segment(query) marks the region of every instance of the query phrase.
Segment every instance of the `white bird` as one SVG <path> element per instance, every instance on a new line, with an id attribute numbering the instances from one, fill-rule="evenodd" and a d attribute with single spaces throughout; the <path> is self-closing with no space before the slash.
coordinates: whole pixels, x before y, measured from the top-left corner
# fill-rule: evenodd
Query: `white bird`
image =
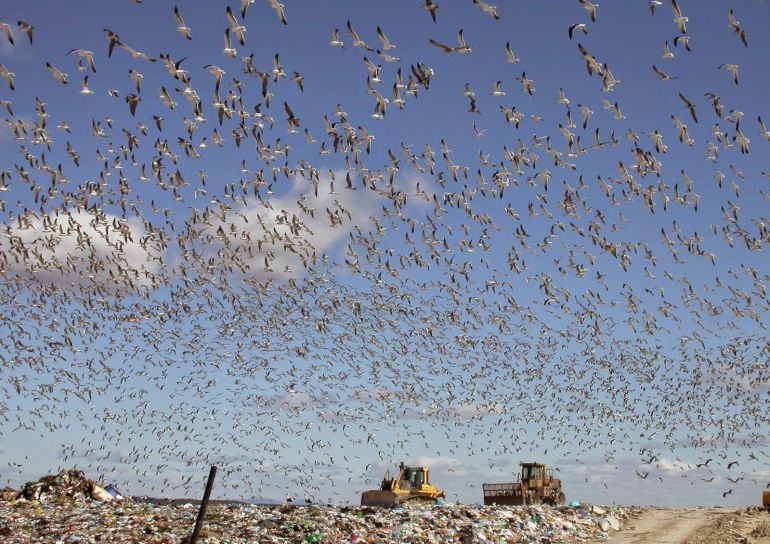
<path id="1" fill-rule="evenodd" d="M 191 33 L 190 28 L 186 26 L 184 21 L 179 11 L 177 6 L 174 6 L 174 15 L 176 22 L 177 27 L 177 31 L 181 33 L 186 40 L 191 40 Z"/>
<path id="2" fill-rule="evenodd" d="M 458 46 L 456 47 L 449 46 L 431 38 L 429 41 L 431 44 L 441 49 L 446 53 L 468 53 L 472 51 L 465 41 L 463 34 L 463 29 L 460 29 L 457 36 Z"/>
<path id="3" fill-rule="evenodd" d="M 241 0 L 241 8 L 240 10 L 242 19 L 245 19 L 246 13 L 249 7 L 253 4 L 255 0 Z"/>
<path id="4" fill-rule="evenodd" d="M 586 0 L 579 0 L 579 2 L 584 8 L 587 11 L 592 22 L 596 22 L 597 16 L 597 9 L 599 5 Z"/>
<path id="5" fill-rule="evenodd" d="M 54 78 L 55 79 L 62 84 L 66 84 L 68 83 L 67 79 L 67 75 L 48 62 L 46 62 L 46 66 L 49 71 Z"/>
<path id="6" fill-rule="evenodd" d="M 740 38 L 745 47 L 748 47 L 747 40 L 745 32 L 741 27 L 739 21 L 735 18 L 733 10 L 731 9 L 728 14 L 728 25 Z"/>
<path id="7" fill-rule="evenodd" d="M 492 96 L 498 97 L 502 97 L 506 95 L 506 93 L 502 90 L 501 85 L 501 81 L 496 81 L 493 87 L 493 91 L 491 93 Z"/>
<path id="8" fill-rule="evenodd" d="M 570 39 L 573 39 L 573 35 L 576 29 L 582 32 L 586 35 L 588 35 L 587 27 L 585 23 L 578 23 L 571 25 L 568 29 L 568 35 Z"/>
<path id="9" fill-rule="evenodd" d="M 95 73 L 96 71 L 93 56 L 93 52 L 84 49 L 80 49 L 76 48 L 69 51 L 67 54 L 68 55 L 75 53 L 79 56 L 82 62 L 86 62 L 90 70 Z"/>
<path id="10" fill-rule="evenodd" d="M 4 65 L 0 64 L 0 74 L 5 80 L 7 85 L 11 91 L 15 90 L 14 80 L 15 74 L 7 69 Z"/>
<path id="11" fill-rule="evenodd" d="M 439 8 L 440 7 L 431 0 L 424 0 L 424 5 L 421 7 L 427 11 L 428 11 L 434 23 L 436 23 L 436 13 Z"/>
<path id="12" fill-rule="evenodd" d="M 16 45 L 15 44 L 10 24 L 6 23 L 0 23 L 0 28 L 4 33 L 7 40 L 10 44 L 12 46 Z"/>
<path id="13" fill-rule="evenodd" d="M 685 34 L 687 33 L 686 24 L 689 20 L 688 17 L 684 16 L 681 11 L 676 0 L 672 0 L 672 10 L 674 14 L 674 19 L 672 20 L 676 23 L 680 33 Z"/>
<path id="14" fill-rule="evenodd" d="M 666 73 L 661 70 L 654 65 L 652 67 L 654 71 L 662 81 L 669 81 L 675 79 L 679 76 L 670 76 Z"/>
<path id="15" fill-rule="evenodd" d="M 514 53 L 512 50 L 509 42 L 506 42 L 506 56 L 507 62 L 513 64 L 519 62 L 520 60 Z"/>
<path id="16" fill-rule="evenodd" d="M 336 28 L 332 31 L 332 38 L 329 44 L 333 47 L 337 47 L 344 48 L 344 43 L 339 37 L 339 30 L 340 29 Z"/>
<path id="17" fill-rule="evenodd" d="M 275 12 L 282 24 L 288 25 L 285 14 L 284 5 L 276 0 L 268 0 L 269 5 Z"/>
<path id="18" fill-rule="evenodd" d="M 94 94 L 93 90 L 91 90 L 88 86 L 88 75 L 85 75 L 79 93 L 85 95 L 89 95 Z"/>
<path id="19" fill-rule="evenodd" d="M 232 45 L 230 37 L 230 28 L 226 28 L 224 35 L 224 46 L 222 52 L 229 57 L 234 58 L 237 56 L 237 51 Z"/>
<path id="20" fill-rule="evenodd" d="M 359 47 L 371 52 L 374 50 L 370 47 L 362 40 L 360 38 L 356 32 L 353 28 L 349 19 L 347 22 L 347 30 L 352 39 L 352 43 L 354 47 Z"/>
<path id="21" fill-rule="evenodd" d="M 670 50 L 668 41 L 664 41 L 664 45 L 662 57 L 664 59 L 669 60 L 674 58 L 674 53 Z"/>
<path id="22" fill-rule="evenodd" d="M 521 76 L 514 79 L 521 82 L 523 90 L 532 97 L 535 90 L 533 86 L 533 81 L 527 77 L 524 71 Z"/>
<path id="23" fill-rule="evenodd" d="M 770 141 L 770 131 L 768 131 L 761 117 L 762 116 L 758 116 L 758 122 L 760 130 L 759 134 L 763 138 L 769 141 Z"/>
<path id="24" fill-rule="evenodd" d="M 245 46 L 245 37 L 246 27 L 240 24 L 237 20 L 235 16 L 232 11 L 231 7 L 228 5 L 226 9 L 226 14 L 230 27 L 230 29 L 235 37 L 237 38 L 238 42 L 241 46 Z"/>
<path id="25" fill-rule="evenodd" d="M 382 51 L 387 51 L 396 48 L 396 46 L 390 42 L 384 34 L 378 25 L 376 30 L 378 38 L 381 42 L 383 47 L 382 46 Z"/>
<path id="26" fill-rule="evenodd" d="M 727 71 L 732 75 L 733 80 L 736 85 L 739 83 L 738 76 L 738 65 L 734 64 L 722 64 L 718 67 Z"/>
<path id="27" fill-rule="evenodd" d="M 481 9 L 485 13 L 494 19 L 499 20 L 500 18 L 496 10 L 497 7 L 486 3 L 479 0 L 473 0 L 473 3 Z"/>
<path id="28" fill-rule="evenodd" d="M 137 71 L 132 69 L 129 69 L 129 75 L 130 77 L 134 83 L 138 94 L 141 90 L 140 88 L 141 86 L 141 82 L 143 78 L 143 75 Z"/>

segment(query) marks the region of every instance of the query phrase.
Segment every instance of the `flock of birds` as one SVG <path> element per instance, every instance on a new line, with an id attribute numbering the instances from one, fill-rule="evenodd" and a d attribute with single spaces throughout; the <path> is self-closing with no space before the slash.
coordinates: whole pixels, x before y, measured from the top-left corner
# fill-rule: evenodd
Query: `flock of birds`
<path id="1" fill-rule="evenodd" d="M 563 30 L 564 62 L 585 65 L 584 86 L 595 101 L 574 104 L 565 87 L 550 90 L 535 83 L 539 69 L 517 52 L 515 39 L 499 44 L 500 70 L 509 72 L 483 85 L 447 68 L 456 56 L 485 55 L 466 36 L 517 16 L 480 0 L 412 2 L 404 8 L 431 28 L 418 51 L 404 51 L 380 25 L 359 34 L 344 13 L 326 43 L 294 42 L 292 48 L 337 48 L 361 82 L 349 114 L 343 101 L 324 111 L 310 111 L 306 96 L 334 83 L 303 76 L 300 66 L 285 67 L 279 50 L 263 65 L 248 28 L 256 13 L 289 36 L 299 3 L 245 0 L 221 8 L 222 50 L 176 55 L 145 50 L 117 20 L 111 29 L 93 29 L 104 38 L 101 47 L 16 56 L 15 49 L 37 50 L 37 21 L 0 22 L 0 103 L 4 116 L 0 170 L 0 298 L 0 437 L 39 433 L 59 442 L 62 464 L 85 463 L 106 477 L 128 466 L 134 479 L 162 482 L 156 492 L 190 484 L 189 470 L 214 463 L 224 467 L 226 485 L 244 495 L 270 490 L 269 476 L 279 470 L 311 494 L 336 493 L 341 478 L 363 485 L 346 467 L 423 453 L 495 463 L 520 457 L 639 459 L 638 478 L 683 476 L 718 483 L 725 498 L 739 481 L 766 478 L 769 362 L 766 244 L 770 243 L 768 174 L 748 160 L 770 148 L 770 134 L 760 114 L 704 88 L 698 97 L 668 65 L 696 49 L 689 31 L 709 5 L 651 0 L 648 15 L 672 35 L 651 70 L 674 99 L 660 103 L 670 126 L 634 127 L 614 95 L 623 87 L 623 67 L 611 67 L 591 38 L 603 24 L 599 4 L 577 0 L 579 20 Z M 412 142 L 398 119 L 423 107 L 438 108 L 458 122 L 453 132 L 435 133 L 432 141 Z M 166 6 L 174 50 L 195 42 L 202 29 L 187 24 L 193 5 Z M 754 39 L 731 9 L 724 14 L 724 33 L 709 37 L 734 45 L 731 56 L 751 51 Z M 31 86 L 15 73 L 14 65 L 36 62 L 52 79 Z M 450 101 L 430 103 L 438 87 L 451 88 L 469 108 L 450 112 Z M 467 8 L 465 31 L 443 25 L 443 13 Z M 741 88 L 737 58 L 713 67 Z M 77 94 L 109 106 L 50 107 Z M 528 109 L 533 98 L 550 93 L 558 106 L 542 113 Z M 114 62 L 129 69 L 121 80 L 101 76 Z M 680 165 L 696 156 L 703 167 L 689 173 Z M 460 151 L 469 137 L 481 149 Z M 489 137 L 503 125 L 507 140 Z"/>

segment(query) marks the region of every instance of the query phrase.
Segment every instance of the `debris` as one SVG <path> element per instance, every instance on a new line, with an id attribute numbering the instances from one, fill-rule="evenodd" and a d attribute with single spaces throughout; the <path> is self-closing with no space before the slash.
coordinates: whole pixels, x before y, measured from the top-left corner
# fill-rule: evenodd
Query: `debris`
<path id="1" fill-rule="evenodd" d="M 199 539 L 200 544 L 242 544 L 258 542 L 286 543 L 305 542 L 350 542 L 371 543 L 420 542 L 425 544 L 451 542 L 548 542 L 575 543 L 602 539 L 626 518 L 626 510 L 618 507 L 606 508 L 607 517 L 598 516 L 585 509 L 544 506 L 490 506 L 449 504 L 403 504 L 396 508 L 310 505 L 306 506 L 231 504 L 209 504 Z M 189 543 L 189 528 L 194 515 L 181 504 L 158 504 L 129 501 L 97 502 L 73 497 L 69 500 L 46 503 L 23 500 L 0 503 L 0 525 L 3 543 L 18 544 L 32 542 L 163 542 L 169 544 Z M 53 496 L 49 488 L 44 497 Z"/>
<path id="2" fill-rule="evenodd" d="M 52 502 L 76 502 L 90 499 L 101 502 L 111 502 L 116 496 L 86 477 L 83 471 L 75 469 L 61 470 L 57 475 L 47 475 L 33 482 L 27 482 L 19 493 L 15 497 L 6 500 L 12 500 L 18 497 L 29 501 Z"/>

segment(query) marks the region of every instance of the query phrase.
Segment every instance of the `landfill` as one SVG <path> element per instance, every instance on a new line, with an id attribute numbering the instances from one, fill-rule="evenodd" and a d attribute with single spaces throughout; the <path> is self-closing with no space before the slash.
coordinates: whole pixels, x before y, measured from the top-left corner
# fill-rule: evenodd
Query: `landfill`
<path id="1" fill-rule="evenodd" d="M 625 520 L 634 514 L 633 509 L 572 503 L 568 506 L 489 506 L 440 503 L 407 503 L 394 508 L 320 505 L 262 505 L 216 502 L 208 506 L 197 544 L 307 543 L 423 543 L 495 543 L 506 544 L 529 543 L 572 543 L 601 541 L 620 528 Z M 188 544 L 200 508 L 192 503 L 170 503 L 166 501 L 141 501 L 123 497 L 113 488 L 108 491 L 76 470 L 68 470 L 28 483 L 19 492 L 5 487 L 0 496 L 0 542 L 9 544 L 44 543 L 65 544 L 114 543 Z"/>

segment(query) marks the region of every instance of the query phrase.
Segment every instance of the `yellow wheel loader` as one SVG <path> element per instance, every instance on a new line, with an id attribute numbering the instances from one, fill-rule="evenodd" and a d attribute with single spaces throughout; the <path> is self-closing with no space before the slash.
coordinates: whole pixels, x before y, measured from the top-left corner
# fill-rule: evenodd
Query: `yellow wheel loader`
<path id="1" fill-rule="evenodd" d="M 408 501 L 435 501 L 439 498 L 445 497 L 445 493 L 429 483 L 429 468 L 406 466 L 402 461 L 399 466 L 399 474 L 391 479 L 389 472 L 386 472 L 379 489 L 362 492 L 361 506 L 393 506 Z"/>

